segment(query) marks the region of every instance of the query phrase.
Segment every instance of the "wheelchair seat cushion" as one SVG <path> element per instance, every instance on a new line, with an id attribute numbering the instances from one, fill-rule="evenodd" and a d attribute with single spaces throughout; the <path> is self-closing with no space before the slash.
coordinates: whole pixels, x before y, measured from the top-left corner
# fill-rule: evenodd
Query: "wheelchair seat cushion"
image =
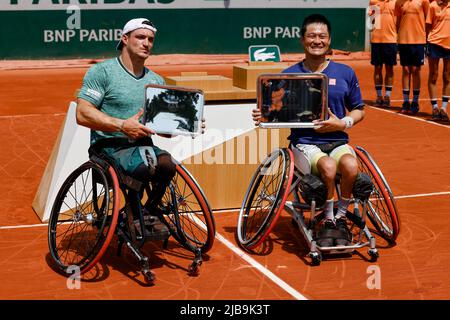
<path id="1" fill-rule="evenodd" d="M 327 188 L 320 178 L 312 174 L 306 174 L 300 178 L 299 185 L 301 195 L 308 205 L 311 205 L 314 199 L 317 207 L 321 207 L 325 204 L 327 197 Z"/>
<path id="2" fill-rule="evenodd" d="M 358 175 L 353 187 L 353 195 L 355 199 L 358 199 L 362 201 L 367 201 L 369 198 L 374 189 L 374 187 L 373 183 L 371 179 L 366 173 L 361 173 L 361 171 Z"/>
<path id="3" fill-rule="evenodd" d="M 333 150 L 342 145 L 345 145 L 347 142 L 344 140 L 340 140 L 342 141 L 338 141 L 327 143 L 321 144 L 317 144 L 317 147 L 323 152 L 327 154 L 330 154 Z"/>

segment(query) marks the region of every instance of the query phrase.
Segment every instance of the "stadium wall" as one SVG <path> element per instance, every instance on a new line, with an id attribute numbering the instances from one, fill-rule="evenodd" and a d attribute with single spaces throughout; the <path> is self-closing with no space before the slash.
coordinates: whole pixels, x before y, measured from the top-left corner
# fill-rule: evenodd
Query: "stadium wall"
<path id="1" fill-rule="evenodd" d="M 147 17 L 159 28 L 153 53 L 160 54 L 182 53 L 225 54 L 246 53 L 250 45 L 262 45 L 275 44 L 279 46 L 282 53 L 291 53 L 302 52 L 298 41 L 301 21 L 308 15 L 314 13 L 324 14 L 330 19 L 333 29 L 333 48 L 348 51 L 360 51 L 366 48 L 366 9 L 370 0 L 343 0 L 339 1 L 321 0 L 161 0 L 2 0 L 0 4 L 0 41 L 2 48 L 0 52 L 0 59 L 89 58 L 107 58 L 115 55 L 115 44 L 120 38 L 120 31 L 126 21 L 136 17 Z"/>

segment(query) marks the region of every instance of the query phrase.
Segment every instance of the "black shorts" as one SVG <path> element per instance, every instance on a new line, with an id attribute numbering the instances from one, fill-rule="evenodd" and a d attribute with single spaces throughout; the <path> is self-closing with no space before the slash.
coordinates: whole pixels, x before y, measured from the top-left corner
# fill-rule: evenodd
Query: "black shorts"
<path id="1" fill-rule="evenodd" d="M 384 64 L 393 66 L 397 64 L 397 44 L 393 43 L 371 43 L 371 64 L 375 66 L 380 66 Z"/>
<path id="2" fill-rule="evenodd" d="M 447 49 L 435 44 L 429 43 L 427 46 L 427 56 L 431 58 L 438 59 L 442 58 L 445 59 L 450 59 L 450 49 Z"/>
<path id="3" fill-rule="evenodd" d="M 399 44 L 398 47 L 400 58 L 400 62 L 401 66 L 420 66 L 424 65 L 425 51 L 425 44 Z"/>

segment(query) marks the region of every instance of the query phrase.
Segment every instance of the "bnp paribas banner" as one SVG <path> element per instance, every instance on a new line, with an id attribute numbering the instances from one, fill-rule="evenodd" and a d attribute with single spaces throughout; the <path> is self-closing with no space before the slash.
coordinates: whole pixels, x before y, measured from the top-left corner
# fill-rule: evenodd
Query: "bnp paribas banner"
<path id="1" fill-rule="evenodd" d="M 115 44 L 120 38 L 121 27 L 130 19 L 138 17 L 149 18 L 159 28 L 153 54 L 184 53 L 247 53 L 250 45 L 277 45 L 283 53 L 302 52 L 299 44 L 300 26 L 303 18 L 312 13 L 322 13 L 330 19 L 333 30 L 333 48 L 352 51 L 364 49 L 365 40 L 366 8 L 369 4 L 369 0 L 0 0 L 0 59 L 79 58 L 96 58 L 115 56 Z"/>

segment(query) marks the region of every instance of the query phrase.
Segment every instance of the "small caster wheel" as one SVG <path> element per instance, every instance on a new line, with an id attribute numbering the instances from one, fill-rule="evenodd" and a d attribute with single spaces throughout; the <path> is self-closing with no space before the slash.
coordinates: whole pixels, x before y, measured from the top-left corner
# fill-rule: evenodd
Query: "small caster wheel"
<path id="1" fill-rule="evenodd" d="M 319 266 L 322 260 L 321 254 L 317 252 L 311 252 L 310 255 L 311 261 L 311 265 L 314 266 Z"/>
<path id="2" fill-rule="evenodd" d="M 142 273 L 147 284 L 150 285 L 154 285 L 155 280 L 155 276 L 153 272 L 150 270 L 146 270 L 148 271 L 143 271 Z"/>
<path id="3" fill-rule="evenodd" d="M 188 269 L 188 273 L 193 276 L 197 276 L 199 273 L 199 267 L 201 266 L 202 262 L 201 260 L 195 260 L 189 265 Z"/>
<path id="4" fill-rule="evenodd" d="M 370 262 L 376 262 L 379 256 L 379 254 L 377 250 L 375 249 L 370 249 L 369 248 L 368 253 L 370 257 Z"/>

